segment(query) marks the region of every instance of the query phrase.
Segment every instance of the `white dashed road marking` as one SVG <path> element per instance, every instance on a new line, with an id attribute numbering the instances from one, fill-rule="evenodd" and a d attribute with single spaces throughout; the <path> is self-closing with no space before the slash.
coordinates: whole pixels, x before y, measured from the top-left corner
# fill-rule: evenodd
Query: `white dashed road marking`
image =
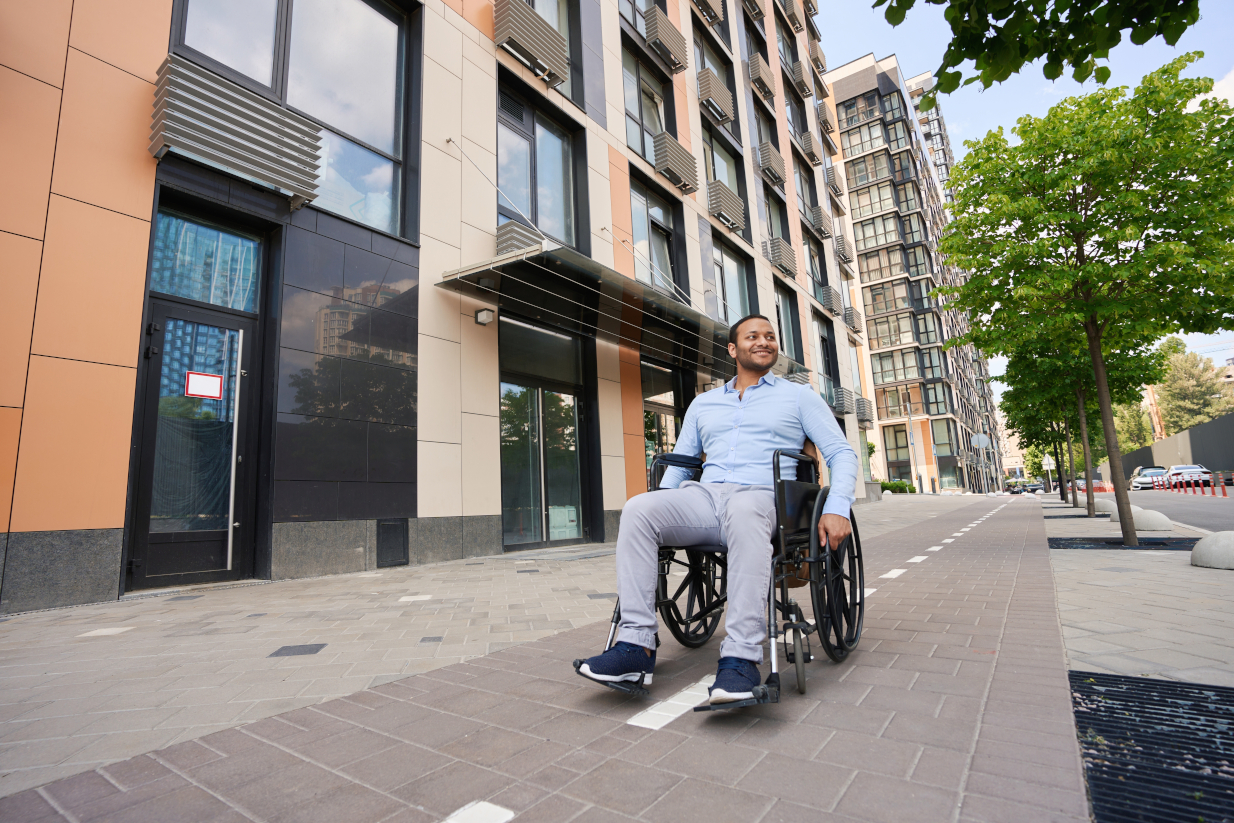
<path id="1" fill-rule="evenodd" d="M 473 801 L 450 815 L 443 823 L 507 823 L 516 815 L 513 811 L 486 801 Z"/>
<path id="2" fill-rule="evenodd" d="M 87 637 L 110 636 L 117 635 L 131 630 L 136 627 L 115 627 L 96 629 L 77 636 L 79 637 Z"/>
<path id="3" fill-rule="evenodd" d="M 707 689 L 714 681 L 715 675 L 710 675 L 681 691 L 664 701 L 657 703 L 627 720 L 627 724 L 658 731 L 677 718 L 691 710 L 707 697 Z"/>
<path id="4" fill-rule="evenodd" d="M 431 599 L 432 595 L 414 595 L 410 596 L 399 597 L 399 602 L 403 602 L 422 601 Z"/>
<path id="5" fill-rule="evenodd" d="M 901 575 L 907 571 L 907 569 L 893 569 L 887 573 L 880 576 L 880 578 L 890 578 L 894 579 Z"/>
<path id="6" fill-rule="evenodd" d="M 927 549 L 927 551 L 938 551 L 942 549 L 944 547 L 940 546 L 932 546 Z"/>
<path id="7" fill-rule="evenodd" d="M 922 562 L 928 558 L 928 556 L 921 555 L 923 556 L 916 556 L 910 559 L 906 562 L 913 563 L 918 563 Z"/>
<path id="8" fill-rule="evenodd" d="M 947 538 L 940 541 L 945 544 L 954 542 L 954 538 Z"/>

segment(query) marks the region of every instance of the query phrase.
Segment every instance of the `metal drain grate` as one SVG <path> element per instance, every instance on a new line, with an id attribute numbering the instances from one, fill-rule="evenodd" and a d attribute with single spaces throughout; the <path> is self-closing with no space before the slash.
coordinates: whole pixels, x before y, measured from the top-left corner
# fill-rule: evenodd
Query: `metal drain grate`
<path id="1" fill-rule="evenodd" d="M 1049 537 L 1048 544 L 1050 549 L 1074 549 L 1107 550 L 1124 549 L 1129 551 L 1144 550 L 1157 550 L 1190 551 L 1199 538 L 1138 538 L 1139 547 L 1125 547 L 1121 539 L 1107 539 L 1095 537 L 1075 537 L 1071 538 Z"/>
<path id="2" fill-rule="evenodd" d="M 1095 823 L 1173 823 L 1199 821 L 1206 823 L 1234 823 L 1234 688 L 1197 685 L 1147 678 L 1072 671 L 1070 675 L 1073 705 Z"/>

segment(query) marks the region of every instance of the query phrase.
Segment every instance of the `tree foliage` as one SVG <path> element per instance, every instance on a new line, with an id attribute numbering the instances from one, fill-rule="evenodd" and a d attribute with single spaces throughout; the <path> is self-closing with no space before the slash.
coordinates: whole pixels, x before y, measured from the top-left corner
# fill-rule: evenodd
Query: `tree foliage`
<path id="1" fill-rule="evenodd" d="M 1130 402 L 1116 405 L 1116 416 L 1115 425 L 1120 450 L 1125 453 L 1150 445 L 1153 441 L 1151 422 L 1147 413 L 1139 402 Z"/>
<path id="2" fill-rule="evenodd" d="M 1166 436 L 1206 422 L 1234 410 L 1234 393 L 1228 385 L 1222 383 L 1211 359 L 1192 352 L 1174 353 L 1169 359 L 1165 379 L 1157 388 L 1158 401 Z"/>
<path id="3" fill-rule="evenodd" d="M 1029 339 L 1085 335 L 1126 544 L 1136 545 L 1114 423 L 1109 363 L 1173 332 L 1211 332 L 1234 323 L 1234 119 L 1228 102 L 1207 98 L 1187 108 L 1213 87 L 1211 79 L 1181 79 L 1181 71 L 1201 55 L 1186 54 L 1146 77 L 1132 95 L 1124 86 L 1061 101 L 1044 118 L 1022 117 L 1013 132 L 1021 141 L 1013 146 L 1001 130 L 966 144 L 970 153 L 954 168 L 955 216 L 940 246 L 950 263 L 972 274 L 962 286 L 939 290 L 954 295 L 954 305 L 975 320 L 961 340 L 989 353 L 1017 353 Z"/>
<path id="4" fill-rule="evenodd" d="M 1130 30 L 1130 40 L 1139 46 L 1158 36 L 1173 46 L 1187 29 L 1199 21 L 1199 0 L 925 0 L 925 4 L 946 6 L 944 14 L 953 35 L 935 75 L 939 85 L 923 101 L 924 108 L 932 107 L 936 92 L 949 93 L 960 86 L 979 81 L 985 89 L 1020 72 L 1025 65 L 1044 56 L 1043 74 L 1050 80 L 1060 77 L 1067 66 L 1071 68 L 1073 78 L 1082 83 L 1091 76 L 1103 84 L 1109 79 L 1110 69 L 1096 64 L 1108 57 L 1110 49 L 1122 42 L 1123 32 Z M 893 26 L 900 25 L 918 0 L 875 0 L 874 7 L 886 6 L 885 18 Z M 977 73 L 965 79 L 959 67 L 971 60 Z"/>

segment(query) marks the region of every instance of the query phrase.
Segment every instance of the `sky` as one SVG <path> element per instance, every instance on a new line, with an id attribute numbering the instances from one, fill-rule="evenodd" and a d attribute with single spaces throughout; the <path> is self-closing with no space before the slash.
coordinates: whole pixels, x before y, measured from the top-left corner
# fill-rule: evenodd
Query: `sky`
<path id="1" fill-rule="evenodd" d="M 919 0 L 901 25 L 893 28 L 884 20 L 883 9 L 872 9 L 873 0 L 819 0 L 819 13 L 816 18 L 829 68 L 833 69 L 871 52 L 879 59 L 895 53 L 906 77 L 937 69 L 951 34 L 940 6 L 926 5 L 925 0 Z M 1082 85 L 1070 79 L 1069 70 L 1056 82 L 1043 77 L 1041 59 L 1005 82 L 982 92 L 979 82 L 938 98 L 957 161 L 966 153 L 963 141 L 979 138 L 1000 127 L 1008 133 L 1022 115 L 1044 116 L 1052 105 L 1069 96 L 1087 93 L 1099 88 L 1093 79 Z M 1190 66 L 1185 76 L 1208 76 L 1216 81 L 1215 92 L 1234 102 L 1234 3 L 1229 0 L 1200 0 L 1201 20 L 1184 34 L 1174 48 L 1157 38 L 1140 47 L 1131 43 L 1125 31 L 1123 42 L 1112 50 L 1107 62 L 1112 74 L 1107 85 L 1135 87 L 1143 76 L 1187 51 L 1202 51 L 1205 56 Z M 1234 329 L 1211 335 L 1184 335 L 1188 348 L 1211 358 L 1218 366 L 1234 355 Z M 1000 375 L 1005 367 L 1004 358 L 991 358 L 991 374 Z M 994 383 L 995 395 L 1001 395 L 1001 384 Z M 970 63 L 964 67 L 966 78 L 972 72 Z"/>

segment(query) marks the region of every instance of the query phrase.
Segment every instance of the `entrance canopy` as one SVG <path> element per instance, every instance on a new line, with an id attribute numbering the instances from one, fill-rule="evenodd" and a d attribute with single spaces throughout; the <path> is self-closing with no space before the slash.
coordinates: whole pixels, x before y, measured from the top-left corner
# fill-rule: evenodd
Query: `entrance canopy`
<path id="1" fill-rule="evenodd" d="M 591 335 L 637 348 L 642 355 L 683 368 L 696 369 L 724 381 L 735 375 L 735 365 L 727 352 L 728 327 L 655 288 L 613 270 L 569 248 L 545 243 L 446 273 L 438 285 L 546 324 L 577 334 Z M 777 374 L 802 380 L 810 372 L 802 365 L 782 355 L 773 371 Z"/>

